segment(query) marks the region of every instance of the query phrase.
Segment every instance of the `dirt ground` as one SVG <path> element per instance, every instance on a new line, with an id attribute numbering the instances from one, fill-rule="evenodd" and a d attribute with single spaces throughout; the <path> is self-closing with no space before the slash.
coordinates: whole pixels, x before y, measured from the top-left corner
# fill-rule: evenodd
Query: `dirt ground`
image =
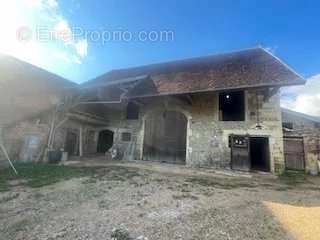
<path id="1" fill-rule="evenodd" d="M 197 171 L 167 166 L 167 171 L 162 167 L 138 164 L 107 165 L 97 171 L 93 176 L 69 179 L 52 185 L 39 188 L 29 188 L 18 185 L 7 192 L 0 193 L 0 239 L 8 240 L 13 239 L 29 240 L 44 239 L 50 240 L 59 239 L 95 239 L 99 240 L 110 239 L 112 229 L 120 227 L 128 229 L 132 237 L 146 236 L 149 240 L 201 239 L 317 239 L 320 235 L 320 178 L 308 178 L 302 183 L 290 178 L 279 179 L 269 175 L 257 174 L 251 175 L 231 174 L 212 171 Z"/>

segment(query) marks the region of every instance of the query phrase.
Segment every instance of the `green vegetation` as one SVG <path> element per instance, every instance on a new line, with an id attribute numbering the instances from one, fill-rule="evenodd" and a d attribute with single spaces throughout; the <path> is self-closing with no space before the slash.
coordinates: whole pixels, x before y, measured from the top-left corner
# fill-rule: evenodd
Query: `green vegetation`
<path id="1" fill-rule="evenodd" d="M 301 184 L 303 184 L 308 182 L 307 177 L 308 176 L 304 173 L 306 172 L 298 171 L 285 171 L 283 174 L 279 175 L 279 180 L 284 183 L 290 186 L 295 186 Z"/>
<path id="2" fill-rule="evenodd" d="M 20 163 L 14 165 L 19 173 L 18 177 L 10 168 L 0 169 L 0 191 L 8 191 L 12 182 L 17 183 L 14 185 L 24 185 L 35 188 L 44 186 L 52 184 L 60 181 L 83 176 L 90 175 L 94 175 L 95 168 L 85 168 L 65 166 L 49 164 Z"/>
<path id="3" fill-rule="evenodd" d="M 104 179 L 110 181 L 125 181 L 133 179 L 135 177 L 145 177 L 146 173 L 142 174 L 138 173 L 138 169 L 132 168 L 114 166 L 106 167 L 80 167 L 56 165 L 52 164 L 20 163 L 16 163 L 15 166 L 19 174 L 17 177 L 11 168 L 0 168 L 0 192 L 6 191 L 10 190 L 10 187 L 18 185 L 22 186 L 23 185 L 34 188 L 40 187 L 56 183 L 60 181 L 66 180 L 79 177 L 87 176 L 91 177 L 84 182 L 86 183 L 94 183 L 98 180 Z M 133 180 L 131 184 L 137 184 Z"/>

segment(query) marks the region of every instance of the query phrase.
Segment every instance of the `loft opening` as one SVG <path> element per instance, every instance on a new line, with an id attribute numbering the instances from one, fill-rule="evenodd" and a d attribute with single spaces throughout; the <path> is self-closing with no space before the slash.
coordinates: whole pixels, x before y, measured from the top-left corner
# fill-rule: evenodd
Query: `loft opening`
<path id="1" fill-rule="evenodd" d="M 219 93 L 219 120 L 222 121 L 244 121 L 245 119 L 245 96 L 244 91 L 235 91 L 233 92 L 223 92 Z"/>
<path id="2" fill-rule="evenodd" d="M 126 113 L 126 118 L 129 120 L 135 120 L 139 119 L 139 112 L 140 110 L 139 105 L 133 102 L 129 102 L 127 106 Z"/>
<path id="3" fill-rule="evenodd" d="M 100 131 L 99 134 L 97 148 L 97 152 L 100 153 L 106 153 L 113 145 L 114 133 L 112 131 L 108 130 L 102 130 L 104 131 Z"/>
<path id="4" fill-rule="evenodd" d="M 250 153 L 251 169 L 253 170 L 269 172 L 270 170 L 269 143 L 269 139 L 266 137 L 250 137 Z"/>

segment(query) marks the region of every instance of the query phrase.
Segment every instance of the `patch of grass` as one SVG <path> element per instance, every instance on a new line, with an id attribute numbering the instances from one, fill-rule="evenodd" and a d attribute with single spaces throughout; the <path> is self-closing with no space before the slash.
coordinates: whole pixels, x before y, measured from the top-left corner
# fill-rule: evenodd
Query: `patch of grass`
<path id="1" fill-rule="evenodd" d="M 307 182 L 307 177 L 305 173 L 304 172 L 296 171 L 287 171 L 280 175 L 279 176 L 279 180 L 287 185 L 294 186 L 298 186 L 296 185 L 302 184 Z"/>
<path id="2" fill-rule="evenodd" d="M 40 187 L 53 184 L 61 181 L 79 177 L 87 176 L 91 177 L 83 183 L 95 183 L 100 180 L 113 181 L 119 181 L 121 182 L 130 180 L 137 177 L 144 179 L 149 175 L 145 173 L 140 173 L 138 169 L 114 166 L 102 168 L 94 167 L 79 167 L 56 165 L 51 164 L 27 163 L 16 163 L 15 166 L 19 174 L 17 177 L 12 170 L 13 169 L 7 168 L 0 168 L 0 192 L 7 191 L 11 188 L 12 182 L 16 182 L 20 185 L 25 185 L 34 188 Z"/>
<path id="3" fill-rule="evenodd" d="M 8 191 L 10 188 L 10 181 L 21 181 L 21 185 L 26 185 L 30 187 L 35 188 L 44 186 L 52 184 L 60 181 L 69 179 L 88 175 L 92 175 L 95 169 L 91 168 L 85 168 L 65 166 L 48 164 L 21 163 L 15 164 L 15 166 L 19 174 L 18 176 L 14 174 L 11 168 L 6 168 L 0 169 L 0 191 Z"/>

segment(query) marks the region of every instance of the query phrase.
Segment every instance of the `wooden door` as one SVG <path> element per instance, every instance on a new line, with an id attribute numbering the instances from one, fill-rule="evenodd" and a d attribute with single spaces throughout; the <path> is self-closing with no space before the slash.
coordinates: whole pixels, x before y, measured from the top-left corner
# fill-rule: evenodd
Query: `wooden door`
<path id="1" fill-rule="evenodd" d="M 301 137 L 285 137 L 284 140 L 284 149 L 285 161 L 286 169 L 291 170 L 304 170 L 305 168 L 304 149 L 304 145 L 303 138 Z"/>
<path id="2" fill-rule="evenodd" d="M 250 140 L 249 136 L 233 135 L 230 136 L 231 154 L 231 168 L 235 170 L 245 171 L 249 171 L 251 167 L 250 156 L 250 147 L 249 140 Z"/>
<path id="3" fill-rule="evenodd" d="M 166 162 L 173 163 L 185 163 L 186 149 L 187 118 L 181 113 L 173 111 L 166 111 L 161 113 L 156 114 L 147 119 L 145 125 L 144 150 L 144 155 L 143 159 L 146 160 Z"/>

